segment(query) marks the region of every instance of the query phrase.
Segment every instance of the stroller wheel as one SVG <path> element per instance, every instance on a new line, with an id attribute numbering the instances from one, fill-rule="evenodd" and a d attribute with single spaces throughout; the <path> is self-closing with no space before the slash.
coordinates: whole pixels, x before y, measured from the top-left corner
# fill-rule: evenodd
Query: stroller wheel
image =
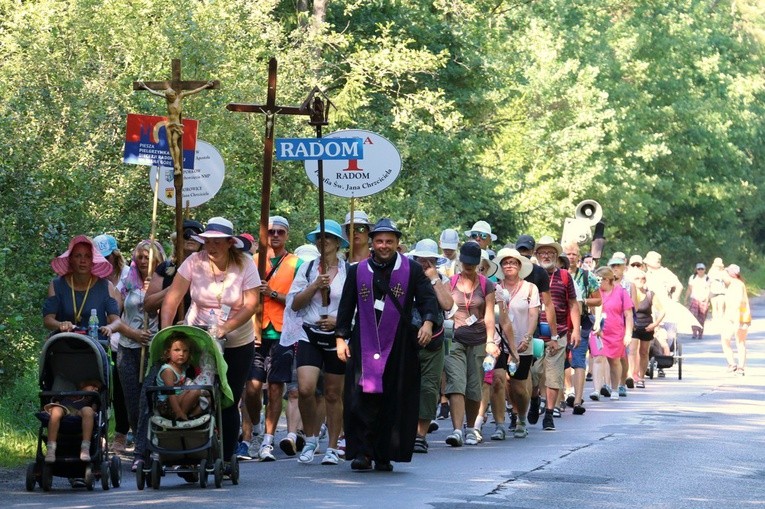
<path id="1" fill-rule="evenodd" d="M 215 460 L 213 472 L 214 474 L 214 482 L 216 488 L 221 488 L 222 484 L 223 476 L 223 460 L 219 458 Z"/>
<path id="2" fill-rule="evenodd" d="M 207 468 L 207 459 L 202 459 L 199 464 L 198 468 L 199 484 L 201 488 L 206 488 L 207 484 L 208 477 Z"/>
<path id="3" fill-rule="evenodd" d="M 144 470 L 144 461 L 138 461 L 136 468 L 136 485 L 138 490 L 143 490 L 145 486 L 146 478 Z"/>
<path id="4" fill-rule="evenodd" d="M 47 492 L 51 490 L 52 486 L 52 470 L 50 464 L 44 463 L 42 468 L 41 481 L 41 488 Z"/>
<path id="5" fill-rule="evenodd" d="M 84 476 L 86 488 L 88 491 L 93 491 L 95 483 L 95 477 L 92 471 L 92 467 L 90 465 L 86 467 L 85 478 Z"/>
<path id="6" fill-rule="evenodd" d="M 110 487 L 109 481 L 110 475 L 110 465 L 108 461 L 104 461 L 101 463 L 101 467 L 100 476 L 102 489 L 105 491 L 108 491 Z"/>
<path id="7" fill-rule="evenodd" d="M 229 466 L 230 470 L 229 474 L 233 485 L 238 485 L 239 477 L 239 471 L 238 458 L 236 454 L 233 454 Z"/>
<path id="8" fill-rule="evenodd" d="M 118 455 L 113 455 L 111 458 L 110 471 L 110 475 L 111 485 L 116 488 L 120 487 L 122 474 L 121 459 Z"/>
<path id="9" fill-rule="evenodd" d="M 154 489 L 157 490 L 160 488 L 160 482 L 162 466 L 160 460 L 153 460 L 151 464 L 151 484 Z"/>
<path id="10" fill-rule="evenodd" d="M 36 482 L 35 469 L 35 463 L 30 463 L 27 468 L 26 473 L 26 481 L 25 486 L 27 491 L 31 492 L 34 491 L 34 487 Z"/>

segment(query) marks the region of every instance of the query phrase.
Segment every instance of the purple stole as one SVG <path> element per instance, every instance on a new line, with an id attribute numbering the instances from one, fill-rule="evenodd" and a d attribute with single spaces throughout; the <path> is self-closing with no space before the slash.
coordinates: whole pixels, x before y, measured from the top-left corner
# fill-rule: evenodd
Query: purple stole
<path id="1" fill-rule="evenodd" d="M 373 281 L 374 273 L 370 270 L 368 261 L 364 260 L 358 264 L 357 275 L 358 313 L 359 317 L 361 372 L 360 384 L 364 393 L 383 393 L 383 372 L 392 348 L 401 317 L 395 305 L 390 301 L 391 295 L 387 292 L 384 297 L 385 304 L 378 327 L 375 310 L 374 285 Z M 390 293 L 397 297 L 400 306 L 404 310 L 410 271 L 409 261 L 402 257 L 399 268 L 392 271 L 390 279 Z"/>

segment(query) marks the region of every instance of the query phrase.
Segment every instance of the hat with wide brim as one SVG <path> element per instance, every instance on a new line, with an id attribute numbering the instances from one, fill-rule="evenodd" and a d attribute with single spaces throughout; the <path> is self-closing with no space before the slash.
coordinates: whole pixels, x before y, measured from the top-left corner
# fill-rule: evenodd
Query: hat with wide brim
<path id="1" fill-rule="evenodd" d="M 169 337 L 176 332 L 184 334 L 195 346 L 196 352 L 190 360 L 191 365 L 198 366 L 200 352 L 208 352 L 214 356 L 216 363 L 216 372 L 221 383 L 222 405 L 223 409 L 234 404 L 232 391 L 227 380 L 227 365 L 220 351 L 209 334 L 204 330 L 197 327 L 185 325 L 174 325 L 160 330 L 152 339 L 149 350 L 149 360 L 147 371 L 156 363 L 161 362 L 166 347 L 166 343 Z"/>
<path id="2" fill-rule="evenodd" d="M 438 253 L 438 244 L 433 239 L 423 239 L 417 242 L 413 250 L 408 252 L 407 255 L 411 257 L 428 258 L 436 260 L 436 265 L 440 265 L 446 263 L 447 259 Z"/>
<path id="3" fill-rule="evenodd" d="M 489 278 L 493 277 L 500 278 L 500 268 L 498 264 L 494 260 L 490 259 L 488 251 L 481 249 L 481 256 L 482 264 L 484 260 L 488 263 L 488 267 L 483 273 L 485 277 Z"/>
<path id="4" fill-rule="evenodd" d="M 367 225 L 371 227 L 373 224 L 370 220 L 367 214 L 363 211 L 359 210 L 355 210 L 353 214 L 353 223 L 358 224 Z M 341 225 L 344 227 L 350 225 L 351 221 L 351 216 L 350 212 L 345 215 L 345 222 Z"/>
<path id="5" fill-rule="evenodd" d="M 295 249 L 294 254 L 299 258 L 305 262 L 317 259 L 321 256 L 317 248 L 314 244 L 304 244 Z"/>
<path id="6" fill-rule="evenodd" d="M 553 247 L 556 251 L 556 258 L 561 255 L 563 251 L 561 245 L 557 242 L 549 235 L 545 235 L 538 240 L 536 244 L 535 253 L 540 249 L 544 247 Z"/>
<path id="7" fill-rule="evenodd" d="M 493 242 L 497 240 L 497 236 L 492 233 L 491 227 L 488 222 L 484 221 L 477 221 L 470 230 L 464 232 L 466 237 L 470 238 L 472 232 L 479 232 L 488 234 L 491 238 Z"/>
<path id="8" fill-rule="evenodd" d="M 349 247 L 349 243 L 342 234 L 341 226 L 335 221 L 327 218 L 324 222 L 324 233 L 334 236 L 339 240 L 341 249 Z M 315 245 L 317 241 L 317 236 L 321 234 L 320 225 L 317 225 L 317 227 L 306 235 L 306 239 Z"/>
<path id="9" fill-rule="evenodd" d="M 76 235 L 69 243 L 67 250 L 61 255 L 52 260 L 51 265 L 54 271 L 60 276 L 64 276 L 71 273 L 71 269 L 69 259 L 72 251 L 77 244 L 85 244 L 89 246 L 92 252 L 93 265 L 90 272 L 93 276 L 101 278 L 109 276 L 113 270 L 111 263 L 103 256 L 91 239 L 91 238 L 85 235 Z"/>
<path id="10" fill-rule="evenodd" d="M 655 269 L 661 266 L 662 257 L 658 252 L 654 251 L 649 251 L 643 259 L 643 263 L 650 268 Z"/>
<path id="11" fill-rule="evenodd" d="M 199 243 L 204 244 L 206 239 L 211 238 L 232 238 L 235 242 L 234 246 L 239 249 L 243 249 L 244 245 L 241 239 L 237 238 L 234 234 L 233 224 L 228 220 L 222 217 L 214 217 L 209 220 L 204 232 L 203 232 L 198 235 L 192 235 L 191 238 Z"/>
<path id="12" fill-rule="evenodd" d="M 503 248 L 496 254 L 495 261 L 501 266 L 502 261 L 506 258 L 511 257 L 519 261 L 521 265 L 519 272 L 519 279 L 525 279 L 533 271 L 533 265 L 529 259 L 519 253 L 516 249 L 508 248 Z"/>

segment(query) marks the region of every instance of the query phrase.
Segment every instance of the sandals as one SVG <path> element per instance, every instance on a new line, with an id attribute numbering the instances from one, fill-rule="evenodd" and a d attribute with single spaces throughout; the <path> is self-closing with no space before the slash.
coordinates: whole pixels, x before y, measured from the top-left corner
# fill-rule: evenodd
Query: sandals
<path id="1" fill-rule="evenodd" d="M 643 389 L 645 388 L 645 384 L 644 380 L 639 380 L 635 383 L 635 387 L 638 388 Z"/>
<path id="2" fill-rule="evenodd" d="M 413 452 L 416 453 L 428 453 L 428 444 L 424 436 L 417 435 L 415 439 L 414 449 Z"/>

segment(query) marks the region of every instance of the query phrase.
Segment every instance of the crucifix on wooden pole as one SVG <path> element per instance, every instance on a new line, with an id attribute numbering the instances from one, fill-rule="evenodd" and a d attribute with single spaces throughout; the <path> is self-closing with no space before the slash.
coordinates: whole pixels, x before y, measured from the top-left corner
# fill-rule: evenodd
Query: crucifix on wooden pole
<path id="1" fill-rule="evenodd" d="M 176 234 L 175 255 L 177 266 L 184 260 L 183 215 L 183 144 L 182 99 L 206 89 L 220 89 L 220 84 L 218 80 L 210 81 L 181 81 L 181 59 L 172 59 L 172 76 L 170 81 L 153 81 L 149 82 L 139 81 L 133 82 L 133 90 L 145 90 L 166 100 L 167 106 L 166 136 L 169 150 L 172 157 L 174 170 L 175 208 L 175 226 Z"/>

